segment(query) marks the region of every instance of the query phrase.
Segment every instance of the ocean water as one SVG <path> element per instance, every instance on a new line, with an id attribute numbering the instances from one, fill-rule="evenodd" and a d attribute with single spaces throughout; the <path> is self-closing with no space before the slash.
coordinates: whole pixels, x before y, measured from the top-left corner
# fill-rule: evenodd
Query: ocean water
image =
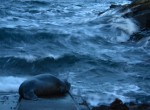
<path id="1" fill-rule="evenodd" d="M 146 102 L 150 102 L 150 72 L 149 74 L 150 66 L 150 30 L 140 31 L 137 22 L 131 18 L 123 18 L 120 13 L 115 9 L 106 11 L 111 4 L 127 4 L 131 2 L 127 0 L 52 0 L 7 0 L 0 3 L 0 92 L 17 92 L 20 84 L 26 79 L 34 75 L 48 73 L 55 75 L 60 78 L 68 80 L 71 84 L 71 93 L 82 96 L 87 102 L 93 106 L 100 104 L 108 104 L 116 98 L 121 98 L 124 102 L 135 101 L 139 103 Z M 135 41 L 130 40 L 132 34 L 137 32 L 143 36 L 143 40 Z M 105 11 L 103 14 L 99 15 L 99 13 Z"/>

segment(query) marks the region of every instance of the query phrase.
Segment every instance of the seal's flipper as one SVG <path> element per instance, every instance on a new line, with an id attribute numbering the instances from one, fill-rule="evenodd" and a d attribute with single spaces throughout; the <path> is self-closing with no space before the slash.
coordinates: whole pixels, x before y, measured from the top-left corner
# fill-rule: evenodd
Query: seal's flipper
<path id="1" fill-rule="evenodd" d="M 31 91 L 27 91 L 29 92 L 24 93 L 24 99 L 31 100 L 38 100 L 38 98 L 35 94 L 33 90 Z"/>
<path id="2" fill-rule="evenodd" d="M 19 96 L 18 102 L 20 102 L 22 98 L 23 97 Z"/>

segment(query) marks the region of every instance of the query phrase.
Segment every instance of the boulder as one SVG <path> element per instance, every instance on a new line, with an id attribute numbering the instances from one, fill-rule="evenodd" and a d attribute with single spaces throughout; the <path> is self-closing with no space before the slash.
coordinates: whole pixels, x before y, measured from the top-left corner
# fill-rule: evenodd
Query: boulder
<path id="1" fill-rule="evenodd" d="M 128 105 L 126 105 L 119 99 L 117 99 L 113 102 L 112 102 L 109 108 L 109 110 L 128 110 L 130 109 L 126 106 Z"/>
<path id="2" fill-rule="evenodd" d="M 95 107 L 92 108 L 92 110 L 129 110 L 129 109 L 126 104 L 124 104 L 120 99 L 116 99 L 109 105 L 111 106 L 102 105 Z"/>

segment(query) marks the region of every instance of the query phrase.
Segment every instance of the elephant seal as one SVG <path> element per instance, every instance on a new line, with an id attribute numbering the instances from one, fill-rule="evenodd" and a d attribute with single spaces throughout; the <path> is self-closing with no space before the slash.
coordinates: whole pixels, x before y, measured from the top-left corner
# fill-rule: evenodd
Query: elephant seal
<path id="1" fill-rule="evenodd" d="M 23 98 L 29 100 L 37 100 L 39 96 L 40 97 L 50 97 L 56 95 L 63 95 L 68 92 L 69 92 L 70 87 L 70 83 L 66 82 L 68 81 L 63 81 L 54 76 L 50 74 L 39 74 L 41 75 L 37 75 L 31 78 L 26 80 L 20 85 L 19 89 L 20 99 Z"/>

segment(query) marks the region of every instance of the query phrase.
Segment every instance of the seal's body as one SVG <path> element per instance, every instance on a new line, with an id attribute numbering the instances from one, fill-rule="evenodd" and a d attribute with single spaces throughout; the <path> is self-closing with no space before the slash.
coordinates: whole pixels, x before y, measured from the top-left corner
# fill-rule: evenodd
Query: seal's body
<path id="1" fill-rule="evenodd" d="M 39 97 L 49 97 L 55 95 L 62 95 L 68 92 L 70 88 L 70 83 L 69 83 L 66 81 L 62 81 L 54 76 L 53 76 L 49 74 L 40 74 L 42 75 L 38 75 L 31 78 L 25 81 L 20 85 L 19 90 L 20 97 L 26 99 L 31 100 L 35 100 Z"/>

